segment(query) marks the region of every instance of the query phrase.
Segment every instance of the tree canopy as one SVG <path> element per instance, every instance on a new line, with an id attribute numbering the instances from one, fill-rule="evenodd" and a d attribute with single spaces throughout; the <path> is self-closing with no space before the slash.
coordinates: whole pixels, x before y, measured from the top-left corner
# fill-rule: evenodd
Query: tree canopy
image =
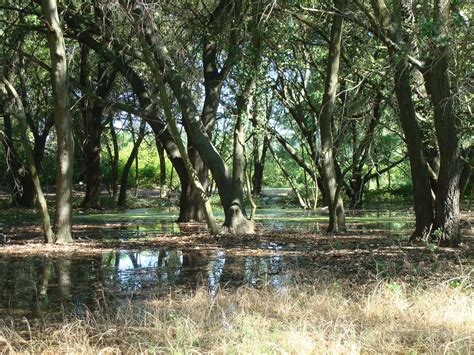
<path id="1" fill-rule="evenodd" d="M 40 185 L 56 185 L 56 214 L 52 238 L 48 220 L 44 224 L 46 241 L 71 242 L 72 194 L 73 183 L 85 182 L 86 193 L 82 205 L 88 208 L 100 208 L 103 183 L 108 187 L 113 204 L 126 205 L 127 187 L 139 184 L 139 175 L 163 189 L 179 190 L 179 221 L 206 220 L 215 234 L 208 198 L 216 191 L 225 216 L 223 230 L 236 234 L 255 232 L 248 208 L 266 185 L 290 187 L 302 208 L 315 208 L 318 203 L 329 207 L 329 232 L 344 232 L 346 208 L 360 208 L 369 200 L 371 183 L 379 189 L 408 188 L 417 222 L 411 239 L 430 239 L 447 246 L 458 246 L 461 240 L 460 205 L 469 188 L 473 157 L 471 8 L 468 0 L 393 1 L 389 0 L 309 0 L 305 1 L 223 0 L 132 0 L 60 1 L 4 0 L 0 6 L 0 57 L 2 62 L 0 108 L 4 176 L 0 178 L 11 194 L 13 203 L 30 208 L 37 199 L 46 218 L 48 214 Z"/>

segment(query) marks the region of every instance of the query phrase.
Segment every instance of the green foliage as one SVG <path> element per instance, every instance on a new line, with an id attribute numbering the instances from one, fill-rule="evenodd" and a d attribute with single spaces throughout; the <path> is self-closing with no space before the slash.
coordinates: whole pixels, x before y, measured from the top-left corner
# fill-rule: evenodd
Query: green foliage
<path id="1" fill-rule="evenodd" d="M 461 287 L 463 283 L 461 279 L 457 278 L 453 279 L 452 279 L 448 281 L 449 286 L 452 288 L 457 288 Z"/>
<path id="2" fill-rule="evenodd" d="M 413 191 L 411 183 L 406 180 L 406 184 L 398 187 L 392 188 L 384 187 L 378 190 L 376 189 L 366 190 L 365 195 L 366 205 L 371 206 L 378 207 L 390 205 L 395 206 L 407 206 L 411 203 Z"/>
<path id="3" fill-rule="evenodd" d="M 221 19 L 211 15 L 219 2 L 187 0 L 172 2 L 144 1 L 163 43 L 169 52 L 173 67 L 183 80 L 183 85 L 192 92 L 194 104 L 200 110 L 204 100 L 203 75 L 203 43 L 211 43 L 217 71 L 229 65 L 229 73 L 224 79 L 212 140 L 223 161 L 231 168 L 233 153 L 233 132 L 235 123 L 237 98 L 251 75 L 257 73 L 257 87 L 248 110 L 246 150 L 249 176 L 252 174 L 252 161 L 260 143 L 253 143 L 254 136 L 261 142 L 266 135 L 271 139 L 272 147 L 290 178 L 302 195 L 310 194 L 314 187 L 314 181 L 266 129 L 266 124 L 280 134 L 313 169 L 321 168 L 317 155 L 321 152 L 319 122 L 329 56 L 328 42 L 334 17 L 329 2 L 294 0 L 283 2 L 276 7 L 257 2 L 230 2 Z M 360 7 L 348 2 L 348 17 L 344 22 L 342 55 L 332 123 L 335 159 L 338 169 L 346 174 L 344 183 L 348 185 L 356 175 L 373 176 L 365 188 L 365 200 L 372 204 L 405 204 L 411 201 L 413 193 L 408 159 L 388 172 L 373 175 L 404 156 L 408 152 L 398 121 L 399 112 L 393 81 L 393 63 L 387 60 L 392 50 L 371 27 L 369 17 Z M 71 91 L 70 95 L 77 151 L 74 166 L 74 183 L 85 178 L 84 144 L 86 135 L 82 114 L 86 97 L 92 102 L 99 90 L 100 63 L 118 72 L 109 95 L 104 99 L 106 107 L 101 122 L 112 116 L 117 132 L 120 151 L 119 178 L 133 146 L 129 124 L 135 127 L 138 120 L 127 121 L 127 117 L 136 116 L 111 108 L 118 102 L 140 113 L 148 110 L 162 120 L 150 64 L 144 60 L 139 37 L 127 9 L 114 2 L 102 2 L 98 8 L 95 2 L 73 0 L 64 5 L 60 15 L 65 28 Z M 40 135 L 52 113 L 52 92 L 48 68 L 50 61 L 43 21 L 34 2 L 9 0 L 0 11 L 1 21 L 9 31 L 0 28 L 0 54 L 6 73 L 20 93 L 28 114 L 30 141 Z M 449 31 L 445 31 L 443 23 L 433 15 L 431 3 L 413 2 L 402 5 L 400 14 L 403 40 L 393 57 L 404 58 L 407 52 L 428 64 L 432 49 L 439 45 L 450 45 L 449 75 L 462 149 L 472 144 L 471 93 L 468 73 L 472 71 L 470 28 L 466 19 L 471 9 L 469 0 L 455 0 L 451 2 Z M 413 96 L 426 150 L 437 150 L 433 124 L 433 107 L 424 90 L 423 76 L 415 66 L 410 72 Z M 160 166 L 154 142 L 150 131 L 138 154 L 138 184 L 142 187 L 155 187 L 159 184 Z M 40 171 L 42 184 L 55 184 L 56 158 L 56 140 L 53 129 L 49 133 Z M 289 182 L 274 159 L 267 152 L 263 182 L 265 187 L 290 187 Z M 114 54 L 134 71 L 143 84 L 144 96 L 153 99 L 150 107 L 141 107 L 140 95 L 115 65 Z M 102 165 L 104 181 L 109 184 L 111 177 L 110 164 L 105 143 L 111 143 L 106 126 L 102 143 Z M 87 63 L 82 62 L 82 49 L 91 45 L 78 38 L 78 34 L 91 35 L 100 47 L 90 49 Z M 170 162 L 166 160 L 167 183 L 171 189 L 179 190 L 179 182 Z M 174 95 L 170 95 L 177 121 L 181 124 L 182 110 Z M 367 135 L 370 143 L 363 157 L 358 156 L 360 145 Z M 136 171 L 133 163 L 127 185 L 135 185 Z M 25 159 L 21 146 L 15 141 L 15 147 L 20 161 L 24 163 Z M 2 149 L 0 169 L 7 172 L 6 156 Z M 370 136 L 366 134 L 374 119 L 379 121 Z M 391 12 L 397 10 L 396 2 L 387 2 Z M 260 36 L 262 49 L 254 43 L 256 33 Z M 12 137 L 19 135 L 14 121 Z M 6 187 L 7 178 L 4 173 L 0 181 Z M 377 96 L 381 97 L 376 118 Z M 373 9 L 366 3 L 369 16 Z M 345 185 L 340 192 L 346 198 Z M 66 20 L 75 17 L 72 24 Z M 91 32 L 90 24 L 96 25 Z"/>
<path id="4" fill-rule="evenodd" d="M 155 187 L 159 186 L 160 166 L 159 159 L 155 144 L 153 139 L 145 139 L 142 143 L 139 150 L 138 157 L 139 162 L 138 167 L 139 185 L 142 187 Z M 119 144 L 120 149 L 119 154 L 119 177 L 121 176 L 125 164 L 133 148 L 133 143 L 130 135 L 125 133 L 120 135 Z M 109 182 L 111 178 L 111 169 L 106 151 L 102 150 L 102 165 L 104 180 Z M 135 180 L 136 172 L 135 161 L 132 165 L 128 179 L 129 186 L 135 186 Z M 166 175 L 169 179 L 172 169 L 171 163 L 166 157 Z M 175 184 L 179 182 L 177 178 L 175 180 Z"/>
<path id="5" fill-rule="evenodd" d="M 402 292 L 402 288 L 400 284 L 396 282 L 389 282 L 391 283 L 387 283 L 386 286 L 388 289 L 396 293 L 400 293 Z"/>

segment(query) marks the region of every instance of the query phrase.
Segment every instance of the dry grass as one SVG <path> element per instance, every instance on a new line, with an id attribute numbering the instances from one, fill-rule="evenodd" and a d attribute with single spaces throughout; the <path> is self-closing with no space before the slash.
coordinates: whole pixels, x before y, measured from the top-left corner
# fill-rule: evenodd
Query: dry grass
<path id="1" fill-rule="evenodd" d="M 68 319 L 30 332 L 17 329 L 12 325 L 0 324 L 0 352 L 11 353 L 99 353 L 103 354 L 124 353 L 186 352 L 239 353 L 399 353 L 453 353 L 466 354 L 474 352 L 474 301 L 470 275 L 458 279 L 412 285 L 402 282 L 386 281 L 354 287 L 329 280 L 318 280 L 311 286 L 291 286 L 281 290 L 240 288 L 233 292 L 221 290 L 216 298 L 211 299 L 206 289 L 201 289 L 191 295 L 172 296 L 143 303 L 127 303 L 115 308 L 102 307 L 99 311 L 89 312 L 81 316 L 72 316 Z"/>

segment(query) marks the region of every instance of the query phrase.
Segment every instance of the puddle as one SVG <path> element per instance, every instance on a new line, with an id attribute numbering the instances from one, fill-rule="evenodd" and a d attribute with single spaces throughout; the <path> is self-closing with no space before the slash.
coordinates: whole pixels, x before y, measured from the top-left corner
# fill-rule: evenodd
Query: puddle
<path id="1" fill-rule="evenodd" d="M 80 223 L 100 224 L 105 227 L 101 230 L 113 238 L 129 238 L 142 236 L 148 233 L 171 234 L 187 234 L 203 232 L 207 230 L 205 223 L 174 223 L 177 218 L 176 210 L 170 209 L 166 211 L 150 208 L 140 208 L 105 214 L 87 214 L 79 215 L 75 220 Z M 306 232 L 323 232 L 327 228 L 328 216 L 326 212 L 296 209 L 259 209 L 256 214 L 257 229 L 262 229 L 266 231 L 282 231 L 286 230 Z M 347 227 L 349 232 L 362 233 L 383 233 L 387 235 L 409 234 L 414 225 L 413 215 L 407 212 L 354 210 L 356 211 L 347 211 Z M 223 213 L 215 213 L 218 223 L 223 221 Z"/>
<path id="2" fill-rule="evenodd" d="M 123 250 L 105 253 L 92 257 L 50 258 L 46 256 L 16 257 L 8 256 L 0 256 L 0 313 L 11 314 L 21 311 L 37 316 L 43 312 L 55 312 L 64 309 L 80 312 L 84 307 L 93 308 L 105 298 L 109 301 L 115 299 L 144 299 L 167 295 L 172 291 L 184 289 L 195 289 L 202 286 L 207 286 L 211 296 L 215 296 L 220 286 L 235 287 L 245 284 L 257 287 L 264 285 L 280 288 L 291 279 L 298 268 L 298 257 L 275 255 L 258 257 L 248 256 L 228 257 L 223 249 L 211 252 L 185 252 L 175 249 L 160 249 L 158 250 L 135 251 Z M 274 243 L 261 246 L 276 252 L 282 247 Z"/>
<path id="3" fill-rule="evenodd" d="M 115 239 L 126 239 L 139 237 L 148 234 L 179 235 L 177 234 L 184 235 L 196 233 L 203 233 L 207 232 L 207 227 L 205 223 L 177 223 L 167 220 L 169 221 L 161 221 L 158 223 L 128 224 L 117 226 L 106 227 L 101 230 L 108 236 Z"/>
<path id="4" fill-rule="evenodd" d="M 407 213 L 395 212 L 365 211 L 348 211 L 346 219 L 347 232 L 356 234 L 381 233 L 385 235 L 392 235 L 409 234 L 415 223 L 413 216 Z M 328 217 L 327 213 L 323 212 L 292 210 L 261 210 L 256 217 L 256 221 L 260 223 L 267 231 L 283 231 L 285 230 L 307 232 L 323 232 L 327 229 Z"/>
<path id="5" fill-rule="evenodd" d="M 258 248 L 266 251 L 265 256 L 247 255 L 244 247 L 237 255 L 227 256 L 224 249 L 195 250 L 159 249 L 141 251 L 121 250 L 89 256 L 57 258 L 45 256 L 16 256 L 0 255 L 0 314 L 13 314 L 17 312 L 24 312 L 30 315 L 39 315 L 43 312 L 57 312 L 63 308 L 80 312 L 83 307 L 94 308 L 104 300 L 144 299 L 167 295 L 171 292 L 205 286 L 213 297 L 221 286 L 234 287 L 246 284 L 255 287 L 266 285 L 280 289 L 296 276 L 312 271 L 308 258 L 284 253 L 292 248 L 283 244 L 267 242 L 258 244 Z M 163 211 L 153 209 L 135 209 L 118 212 L 99 214 L 85 214 L 75 217 L 75 221 L 92 230 L 91 225 L 104 232 L 107 238 L 127 239 L 156 234 L 174 234 L 199 233 L 207 229 L 204 223 L 178 224 L 174 222 L 177 217 L 175 210 Z M 294 209 L 262 209 L 257 212 L 256 220 L 259 228 L 269 232 L 288 230 L 306 232 L 323 232 L 327 226 L 327 213 Z M 347 224 L 349 232 L 353 232 L 356 239 L 358 234 L 395 235 L 408 235 L 415 222 L 409 213 L 364 212 L 348 213 Z M 222 215 L 217 215 L 217 219 L 222 219 Z"/>

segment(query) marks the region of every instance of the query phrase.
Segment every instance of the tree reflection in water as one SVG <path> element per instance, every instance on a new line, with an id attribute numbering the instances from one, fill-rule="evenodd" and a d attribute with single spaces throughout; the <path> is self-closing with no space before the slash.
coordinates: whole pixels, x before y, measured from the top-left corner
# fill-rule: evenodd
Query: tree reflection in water
<path id="1" fill-rule="evenodd" d="M 262 245 L 263 248 L 274 250 L 275 254 L 270 256 L 228 256 L 224 250 L 216 250 L 209 254 L 201 251 L 185 252 L 175 249 L 165 249 L 138 251 L 124 250 L 114 251 L 91 257 L 66 257 L 56 258 L 45 256 L 0 256 L 0 285 L 3 285 L 0 294 L 0 306 L 6 313 L 13 313 L 19 309 L 33 315 L 40 315 L 46 312 L 56 312 L 61 309 L 82 312 L 84 306 L 94 308 L 100 300 L 116 301 L 162 297 L 179 288 L 195 289 L 201 286 L 207 286 L 211 297 L 216 295 L 220 287 L 229 287 L 247 284 L 257 287 L 264 284 L 279 288 L 291 277 L 293 268 L 299 263 L 296 257 L 284 257 L 278 254 L 280 247 L 276 245 Z"/>

